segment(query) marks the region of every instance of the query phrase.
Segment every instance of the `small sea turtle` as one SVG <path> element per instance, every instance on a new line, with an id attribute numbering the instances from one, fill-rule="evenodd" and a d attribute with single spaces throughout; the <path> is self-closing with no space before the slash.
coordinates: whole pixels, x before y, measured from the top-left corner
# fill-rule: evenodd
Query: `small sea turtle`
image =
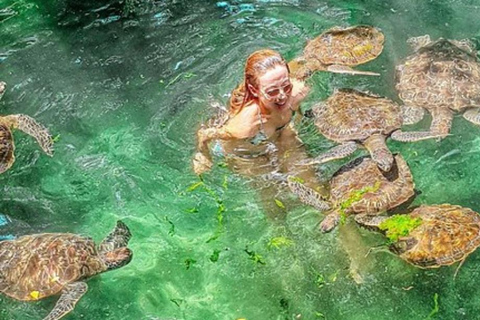
<path id="1" fill-rule="evenodd" d="M 303 52 L 303 55 L 295 59 L 289 63 L 292 75 L 299 79 L 303 79 L 316 71 L 327 71 L 335 73 L 343 73 L 365 75 L 379 75 L 378 73 L 354 70 L 351 67 L 365 63 L 374 59 L 380 55 L 383 49 L 384 36 L 380 30 L 374 27 L 368 26 L 355 26 L 347 28 L 334 27 L 324 32 L 319 36 L 308 42 Z"/>
<path id="2" fill-rule="evenodd" d="M 370 153 L 373 159 L 383 171 L 389 171 L 393 161 L 393 157 L 385 142 L 388 136 L 395 140 L 398 133 L 404 134 L 400 131 L 402 124 L 408 124 L 424 114 L 417 114 L 410 112 L 405 112 L 400 106 L 389 99 L 365 93 L 352 89 L 339 89 L 325 101 L 313 106 L 312 111 L 316 125 L 321 133 L 327 138 L 341 144 L 312 160 L 305 162 L 309 164 L 327 162 L 331 160 L 343 158 L 353 153 L 357 148 L 358 143 L 362 144 Z"/>
<path id="3" fill-rule="evenodd" d="M 127 247 L 131 235 L 127 226 L 119 220 L 115 228 L 102 242 L 97 249 L 92 239 L 69 233 L 48 233 L 28 235 L 14 240 L 8 240 L 0 242 L 0 292 L 17 300 L 28 301 L 36 300 L 60 293 L 60 298 L 54 308 L 44 320 L 58 320 L 73 310 L 74 306 L 87 290 L 87 285 L 83 280 L 100 273 L 122 267 L 129 263 L 132 257 L 132 252 Z"/>
<path id="4" fill-rule="evenodd" d="M 409 263 L 421 268 L 436 268 L 441 266 L 450 265 L 458 261 L 462 261 L 480 245 L 480 218 L 479 214 L 470 209 L 456 205 L 444 204 L 439 205 L 422 205 L 407 215 L 413 219 L 419 219 L 418 226 L 409 232 L 408 235 L 402 236 L 390 246 L 391 250 Z M 382 228 L 382 223 L 393 217 L 385 216 L 375 216 L 357 215 L 355 220 L 360 224 L 371 227 L 378 227 Z"/>
<path id="5" fill-rule="evenodd" d="M 338 223 L 342 215 L 365 213 L 371 215 L 376 215 L 400 205 L 414 196 L 414 183 L 409 167 L 401 155 L 395 155 L 393 168 L 387 173 L 381 171 L 373 160 L 368 157 L 360 157 L 342 167 L 330 180 L 330 196 L 328 200 L 324 200 L 318 192 L 305 186 L 294 179 L 288 179 L 288 184 L 293 193 L 299 196 L 301 201 L 321 211 L 326 211 L 330 212 L 321 223 L 320 227 L 323 232 L 331 231 Z"/>
<path id="6" fill-rule="evenodd" d="M 52 138 L 47 129 L 42 125 L 38 123 L 32 118 L 26 115 L 20 114 L 14 115 L 0 116 L 0 173 L 2 173 L 9 169 L 13 164 L 15 160 L 14 151 L 15 148 L 11 129 L 18 129 L 35 138 L 45 153 L 51 157 L 53 154 L 53 143 Z M 0 82 L 0 98 L 3 96 L 6 86 L 5 82 Z"/>
<path id="7" fill-rule="evenodd" d="M 464 118 L 475 124 L 480 125 L 480 64 L 476 56 L 475 47 L 467 40 L 456 41 L 441 38 L 433 43 L 428 35 L 412 38 L 407 41 L 415 50 L 414 54 L 406 58 L 405 62 L 396 68 L 396 87 L 400 97 L 407 106 L 411 107 L 410 110 L 420 109 L 422 113 L 424 109 L 428 110 L 432 116 L 430 131 L 424 132 L 410 132 L 397 135 L 397 140 L 408 141 L 412 138 L 426 139 L 432 136 L 446 137 L 450 130 L 454 112 L 469 109 L 463 114 Z"/>

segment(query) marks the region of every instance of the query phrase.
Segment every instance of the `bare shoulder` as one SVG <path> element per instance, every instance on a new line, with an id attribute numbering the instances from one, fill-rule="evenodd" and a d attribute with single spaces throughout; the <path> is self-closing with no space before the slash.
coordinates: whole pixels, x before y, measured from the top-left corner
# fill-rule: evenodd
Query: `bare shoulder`
<path id="1" fill-rule="evenodd" d="M 230 119 L 227 123 L 226 126 L 227 131 L 235 138 L 241 139 L 248 138 L 254 135 L 258 130 L 258 119 L 259 121 L 258 106 L 255 104 L 249 104 L 242 109 L 239 113 L 232 117 Z"/>

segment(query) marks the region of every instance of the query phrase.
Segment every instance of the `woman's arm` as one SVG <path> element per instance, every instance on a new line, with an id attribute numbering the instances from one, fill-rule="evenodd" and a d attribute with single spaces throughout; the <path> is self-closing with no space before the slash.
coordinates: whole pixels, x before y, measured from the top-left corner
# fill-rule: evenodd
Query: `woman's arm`
<path id="1" fill-rule="evenodd" d="M 208 144 L 210 141 L 218 139 L 227 140 L 232 137 L 228 132 L 225 127 L 218 128 L 214 127 L 208 128 L 200 128 L 197 133 L 197 151 L 194 157 L 193 162 L 193 169 L 196 174 L 199 175 L 211 169 L 212 165 L 213 165 Z"/>
<path id="2" fill-rule="evenodd" d="M 224 140 L 245 139 L 253 136 L 258 132 L 260 125 L 260 121 L 255 111 L 258 107 L 255 105 L 250 105 L 244 109 L 238 114 L 231 118 L 225 125 L 218 127 L 200 128 L 197 133 L 197 152 L 194 157 L 193 164 L 194 170 L 196 174 L 200 174 L 211 169 L 213 164 L 211 158 L 209 147 L 209 143 L 213 140 Z M 262 117 L 262 121 L 266 121 L 266 117 Z"/>

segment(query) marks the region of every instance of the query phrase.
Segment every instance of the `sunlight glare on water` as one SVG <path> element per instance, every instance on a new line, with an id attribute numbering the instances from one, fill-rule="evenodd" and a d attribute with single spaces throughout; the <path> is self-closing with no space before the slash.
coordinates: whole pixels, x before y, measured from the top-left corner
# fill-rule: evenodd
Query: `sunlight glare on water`
<path id="1" fill-rule="evenodd" d="M 438 312 L 432 319 L 477 319 L 480 309 L 477 293 L 479 253 L 471 254 L 454 280 L 455 266 L 429 270 L 417 269 L 385 251 L 375 250 L 365 257 L 368 248 L 386 243 L 383 237 L 349 223 L 328 234 L 321 234 L 316 227 L 323 215 L 299 203 L 292 194 L 282 194 L 286 209 L 263 203 L 254 184 L 220 166 L 204 177 L 207 188 L 189 188 L 199 181 L 191 169 L 196 129 L 216 111 L 210 105 L 227 103 L 229 93 L 241 79 L 246 57 L 256 49 L 269 47 L 279 51 L 289 60 L 299 54 L 307 41 L 332 26 L 371 25 L 381 28 L 386 37 L 385 49 L 378 59 L 358 68 L 382 73 L 380 77 L 349 76 L 317 73 L 309 82 L 313 89 L 302 107 L 306 109 L 330 95 L 334 88 L 351 87 L 398 99 L 394 89 L 394 67 L 411 52 L 405 41 L 410 37 L 430 34 L 432 38 L 471 39 L 478 45 L 480 38 L 479 4 L 468 0 L 412 1 L 316 1 L 312 0 L 203 1 L 167 1 L 129 0 L 123 2 L 66 0 L 46 3 L 32 0 L 0 0 L 0 78 L 9 86 L 0 104 L 0 114 L 26 113 L 47 126 L 58 139 L 54 158 L 46 157 L 31 138 L 17 131 L 15 135 L 17 160 L 12 168 L 0 176 L 0 212 L 26 222 L 37 232 L 70 232 L 88 235 L 100 242 L 120 218 L 130 227 L 133 235 L 130 245 L 135 255 L 130 265 L 89 280 L 89 291 L 65 319 L 246 320 L 328 319 L 333 320 L 399 319 L 427 319 L 435 308 L 434 295 L 438 294 Z M 480 137 L 480 129 L 456 116 L 450 137 L 440 142 L 430 141 L 408 144 L 388 141 L 391 149 L 402 154 L 411 167 L 420 194 L 413 204 L 453 203 L 480 211 Z M 42 319 L 54 307 L 56 297 L 30 303 L 15 301 L 0 295 L 0 319 Z M 334 145 L 315 132 L 311 119 L 304 119 L 298 129 L 312 156 Z M 350 256 L 358 255 L 363 284 L 353 281 Z M 327 178 L 348 160 L 318 166 Z M 413 128 L 427 128 L 428 118 Z M 283 239 L 282 245 L 272 245 L 272 239 Z"/>

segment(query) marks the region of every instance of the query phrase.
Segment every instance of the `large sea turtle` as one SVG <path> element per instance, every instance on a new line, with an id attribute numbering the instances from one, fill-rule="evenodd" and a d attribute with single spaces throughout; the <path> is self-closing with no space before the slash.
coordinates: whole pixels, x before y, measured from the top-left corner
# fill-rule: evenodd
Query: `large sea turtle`
<path id="1" fill-rule="evenodd" d="M 319 193 L 292 178 L 288 179 L 288 184 L 293 193 L 299 196 L 301 201 L 321 211 L 329 212 L 320 225 L 322 232 L 331 231 L 338 223 L 342 215 L 365 213 L 371 215 L 376 215 L 398 206 L 414 196 L 414 182 L 409 167 L 401 155 L 395 155 L 394 164 L 389 172 L 382 172 L 370 157 L 360 157 L 345 165 L 338 171 L 334 175 L 330 181 L 330 196 L 328 200 L 323 199 Z"/>
<path id="2" fill-rule="evenodd" d="M 35 138 L 45 153 L 51 157 L 53 154 L 53 143 L 52 138 L 47 129 L 29 116 L 21 114 L 15 114 L 17 115 L 0 116 L 0 173 L 2 173 L 9 169 L 13 164 L 15 160 L 14 151 L 15 148 L 11 129 L 18 129 Z M 0 82 L 0 98 L 3 96 L 6 86 L 5 82 Z"/>
<path id="3" fill-rule="evenodd" d="M 316 71 L 327 71 L 335 73 L 343 73 L 365 75 L 379 75 L 378 73 L 366 71 L 360 71 L 350 68 L 362 64 L 374 59 L 380 55 L 383 49 L 384 36 L 380 30 L 374 27 L 368 26 L 355 26 L 346 28 L 337 27 L 331 28 L 312 40 L 308 42 L 303 52 L 303 55 L 291 61 L 289 66 L 293 76 L 299 79 L 303 79 L 307 77 L 312 73 Z"/>
<path id="4" fill-rule="evenodd" d="M 450 130 L 454 112 L 468 109 L 463 115 L 465 119 L 480 126 L 480 64 L 476 56 L 476 51 L 473 45 L 468 40 L 456 41 L 441 38 L 433 42 L 428 35 L 412 38 L 407 41 L 415 50 L 414 54 L 406 58 L 405 62 L 396 68 L 396 88 L 402 101 L 413 110 L 417 108 L 423 112 L 423 108 L 429 111 L 432 116 L 430 131 L 424 132 L 407 132 L 397 135 L 397 140 L 408 141 L 412 138 L 421 138 L 425 139 L 431 136 L 437 136 L 445 137 Z"/>
<path id="5" fill-rule="evenodd" d="M 416 226 L 406 235 L 401 236 L 391 244 L 390 249 L 395 253 L 408 262 L 420 268 L 436 268 L 441 266 L 450 265 L 458 261 L 462 261 L 480 245 L 480 218 L 479 214 L 470 209 L 456 205 L 444 204 L 439 205 L 423 205 L 415 209 L 407 215 L 409 218 L 417 220 Z M 397 217 L 379 216 L 374 217 L 363 215 L 357 215 L 355 220 L 360 224 L 371 227 L 378 227 L 388 230 L 388 220 Z"/>
<path id="6" fill-rule="evenodd" d="M 71 311 L 80 298 L 84 295 L 88 288 L 84 280 L 97 274 L 124 266 L 129 263 L 132 257 L 132 252 L 127 246 L 131 235 L 127 226 L 119 220 L 115 228 L 102 242 L 97 248 L 92 239 L 69 233 L 48 233 L 27 235 L 14 240 L 8 240 L 0 242 L 0 292 L 17 300 L 28 301 L 36 300 L 60 293 L 60 298 L 54 308 L 44 320 L 56 320 L 61 318 Z"/>
<path id="7" fill-rule="evenodd" d="M 351 89 L 338 89 L 326 100 L 312 107 L 312 113 L 315 119 L 315 124 L 325 137 L 341 144 L 324 153 L 312 160 L 307 161 L 308 164 L 321 163 L 345 157 L 351 154 L 356 150 L 359 143 L 369 151 L 373 159 L 383 171 L 389 171 L 393 161 L 393 157 L 385 142 L 388 136 L 395 140 L 398 133 L 403 134 L 400 129 L 403 124 L 411 124 L 424 114 L 420 113 L 407 112 L 400 106 L 389 99 Z"/>

